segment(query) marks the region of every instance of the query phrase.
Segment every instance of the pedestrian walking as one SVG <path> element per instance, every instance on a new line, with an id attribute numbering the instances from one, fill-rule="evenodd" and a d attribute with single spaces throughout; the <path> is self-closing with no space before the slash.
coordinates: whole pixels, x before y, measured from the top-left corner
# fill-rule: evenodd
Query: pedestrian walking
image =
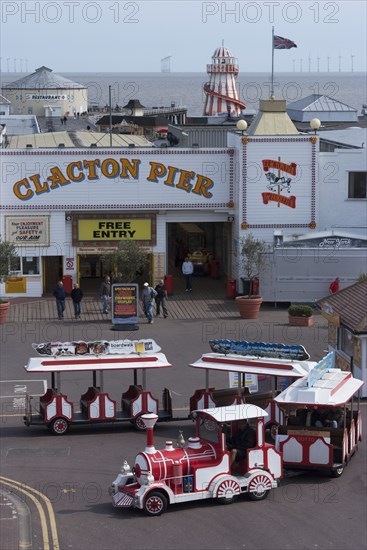
<path id="1" fill-rule="evenodd" d="M 102 302 L 103 310 L 103 314 L 108 314 L 110 310 L 110 302 L 111 288 L 110 277 L 106 276 L 103 281 L 100 288 L 100 294 Z"/>
<path id="2" fill-rule="evenodd" d="M 151 324 L 154 322 L 153 317 L 154 315 L 153 310 L 153 306 L 154 300 L 157 294 L 156 290 L 150 286 L 148 282 L 144 282 L 144 288 L 142 294 L 143 307 L 144 313 L 148 319 L 148 323 Z"/>
<path id="3" fill-rule="evenodd" d="M 157 318 L 160 314 L 160 310 L 162 305 L 163 317 L 166 318 L 168 317 L 167 302 L 167 291 L 163 280 L 160 280 L 158 284 L 156 285 L 155 290 L 157 294 L 155 297 L 156 307 L 156 312 Z"/>
<path id="4" fill-rule="evenodd" d="M 192 291 L 192 277 L 194 270 L 193 263 L 191 262 L 187 256 L 186 256 L 184 261 L 182 265 L 182 272 L 185 278 L 186 284 L 186 292 L 191 291 Z"/>
<path id="5" fill-rule="evenodd" d="M 329 292 L 332 294 L 338 292 L 339 292 L 340 288 L 340 282 L 338 277 L 336 277 L 330 284 L 329 288 Z"/>
<path id="6" fill-rule="evenodd" d="M 59 281 L 53 293 L 53 295 L 56 299 L 56 303 L 58 318 L 60 321 L 64 316 L 65 304 L 65 300 L 67 295 L 62 281 Z"/>
<path id="7" fill-rule="evenodd" d="M 76 282 L 71 293 L 71 297 L 73 302 L 75 319 L 80 319 L 81 309 L 81 301 L 83 297 L 83 293 L 78 284 Z"/>

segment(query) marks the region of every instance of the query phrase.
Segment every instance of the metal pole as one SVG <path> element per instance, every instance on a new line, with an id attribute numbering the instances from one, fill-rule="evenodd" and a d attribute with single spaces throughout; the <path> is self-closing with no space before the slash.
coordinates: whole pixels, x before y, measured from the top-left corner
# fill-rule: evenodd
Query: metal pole
<path id="1" fill-rule="evenodd" d="M 270 98 L 272 98 L 274 94 L 274 25 L 272 28 L 272 64 L 271 81 L 271 85 Z"/>
<path id="2" fill-rule="evenodd" d="M 112 147 L 112 113 L 111 96 L 111 84 L 109 87 L 109 117 L 110 135 L 110 147 Z"/>

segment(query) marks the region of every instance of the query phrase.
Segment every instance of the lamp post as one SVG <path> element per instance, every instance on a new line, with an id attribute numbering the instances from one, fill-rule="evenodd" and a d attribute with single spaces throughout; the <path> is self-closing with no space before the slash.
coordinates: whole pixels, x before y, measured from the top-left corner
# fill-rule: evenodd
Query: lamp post
<path id="1" fill-rule="evenodd" d="M 244 134 L 248 126 L 246 121 L 242 119 L 238 121 L 236 125 L 237 129 L 242 132 L 242 136 Z"/>
<path id="2" fill-rule="evenodd" d="M 321 121 L 317 118 L 313 118 L 310 122 L 310 126 L 313 131 L 314 129 L 315 136 L 317 132 L 321 125 Z"/>

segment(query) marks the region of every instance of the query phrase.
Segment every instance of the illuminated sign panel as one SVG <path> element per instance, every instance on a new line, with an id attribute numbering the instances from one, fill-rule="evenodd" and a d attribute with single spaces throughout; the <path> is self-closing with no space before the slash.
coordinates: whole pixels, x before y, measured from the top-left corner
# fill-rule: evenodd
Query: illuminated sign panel
<path id="1" fill-rule="evenodd" d="M 78 237 L 79 241 L 99 241 L 142 240 L 150 240 L 152 236 L 151 219 L 116 219 L 84 220 L 79 219 L 78 222 Z"/>
<path id="2" fill-rule="evenodd" d="M 139 320 L 139 293 L 137 284 L 112 284 L 112 324 L 136 324 Z"/>

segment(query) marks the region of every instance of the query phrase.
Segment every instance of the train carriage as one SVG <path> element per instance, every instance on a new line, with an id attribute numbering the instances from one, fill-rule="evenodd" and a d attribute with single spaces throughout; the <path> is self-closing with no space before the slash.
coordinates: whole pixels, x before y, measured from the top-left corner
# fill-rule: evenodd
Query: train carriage
<path id="1" fill-rule="evenodd" d="M 194 394 L 190 399 L 190 411 L 197 409 L 235 404 L 244 402 L 256 404 L 267 411 L 268 415 L 265 426 L 274 440 L 278 426 L 284 422 L 283 411 L 274 400 L 275 396 L 279 394 L 279 379 L 290 385 L 295 379 L 306 377 L 308 373 L 317 363 L 309 360 L 309 356 L 303 346 L 256 342 L 252 343 L 244 341 L 236 342 L 230 340 L 210 341 L 213 352 L 202 355 L 200 359 L 190 364 L 191 367 L 205 370 L 205 387 L 196 390 Z M 211 386 L 210 378 L 216 372 L 227 372 L 230 378 L 235 379 L 236 387 L 216 388 Z M 245 377 L 249 374 L 254 375 L 267 381 L 267 387 L 265 391 L 250 393 Z"/>
<path id="2" fill-rule="evenodd" d="M 275 398 L 276 402 L 283 411 L 285 422 L 279 427 L 276 439 L 276 447 L 283 456 L 284 466 L 291 469 L 316 469 L 328 472 L 334 477 L 339 477 L 343 472 L 345 467 L 358 448 L 358 443 L 362 438 L 362 421 L 358 398 L 356 406 L 354 399 L 364 382 L 354 378 L 351 372 L 334 368 L 334 355 L 332 351 L 312 369 L 307 377 L 297 380 Z"/>
<path id="3" fill-rule="evenodd" d="M 32 395 L 27 394 L 24 421 L 27 426 L 44 424 L 56 435 L 62 435 L 67 431 L 70 425 L 79 424 L 122 422 L 130 421 L 138 429 L 146 429 L 140 418 L 144 413 L 154 413 L 158 415 L 159 420 L 167 420 L 172 418 L 172 402 L 169 390 L 165 388 L 163 392 L 162 408 L 159 407 L 159 400 L 147 389 L 147 371 L 172 367 L 158 345 L 152 340 L 128 341 L 120 341 L 89 343 L 84 342 L 44 344 L 33 346 L 43 357 L 32 357 L 24 368 L 28 374 L 39 373 L 50 375 L 50 383 L 44 395 L 40 396 L 39 401 L 35 401 Z M 73 403 L 61 389 L 61 378 L 67 374 L 77 374 L 88 373 L 92 376 L 91 384 L 81 396 L 78 403 Z M 126 390 L 121 392 L 119 404 L 104 390 L 104 377 L 107 373 L 129 371 L 133 373 L 133 382 Z M 141 375 L 140 384 L 137 375 Z M 77 350 L 83 350 L 80 355 Z"/>

